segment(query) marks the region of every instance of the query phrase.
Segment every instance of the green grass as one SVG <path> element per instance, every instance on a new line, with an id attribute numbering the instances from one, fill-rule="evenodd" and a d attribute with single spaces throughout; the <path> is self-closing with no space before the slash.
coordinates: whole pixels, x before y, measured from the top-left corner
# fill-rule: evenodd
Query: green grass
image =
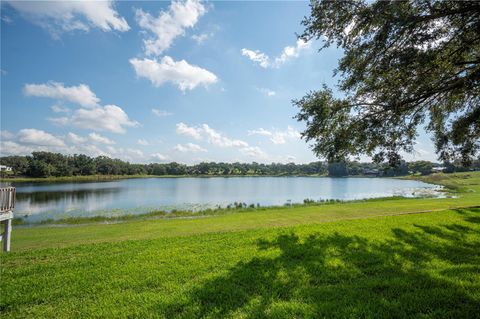
<path id="1" fill-rule="evenodd" d="M 93 224 L 64 227 L 44 226 L 13 229 L 13 253 L 1 255 L 0 312 L 4 318 L 74 318 L 78 317 L 113 318 L 323 318 L 478 318 L 480 313 L 480 208 L 468 207 L 480 204 L 480 173 L 426 177 L 449 186 L 459 198 L 439 199 L 393 199 L 241 212 L 201 218 L 138 220 L 115 224 Z"/>

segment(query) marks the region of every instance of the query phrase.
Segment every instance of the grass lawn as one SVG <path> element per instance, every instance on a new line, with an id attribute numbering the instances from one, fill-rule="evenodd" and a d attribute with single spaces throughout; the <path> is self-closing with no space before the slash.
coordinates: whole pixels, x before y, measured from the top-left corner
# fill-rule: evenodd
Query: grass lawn
<path id="1" fill-rule="evenodd" d="M 425 180 L 441 183 L 456 191 L 458 198 L 434 199 L 395 199 L 243 212 L 192 219 L 165 219 L 132 221 L 116 224 L 93 224 L 64 227 L 43 226 L 13 229 L 12 253 L 1 255 L 0 315 L 9 318 L 83 318 L 88 317 L 117 318 L 320 318 L 324 317 L 355 318 L 480 318 L 480 207 L 480 182 L 480 173 L 428 176 Z"/>

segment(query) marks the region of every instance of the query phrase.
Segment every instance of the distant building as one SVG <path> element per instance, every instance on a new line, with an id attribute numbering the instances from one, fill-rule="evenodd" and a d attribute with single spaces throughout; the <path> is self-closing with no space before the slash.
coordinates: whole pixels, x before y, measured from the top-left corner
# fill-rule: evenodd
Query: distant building
<path id="1" fill-rule="evenodd" d="M 12 168 L 8 166 L 2 165 L 0 165 L 0 171 L 3 171 L 8 172 L 12 171 Z"/>
<path id="2" fill-rule="evenodd" d="M 363 175 L 368 176 L 379 176 L 379 170 L 377 169 L 366 169 L 363 171 Z"/>
<path id="3" fill-rule="evenodd" d="M 436 173 L 441 172 L 442 172 L 447 168 L 442 166 L 440 167 L 434 167 L 432 168 L 432 172 Z"/>

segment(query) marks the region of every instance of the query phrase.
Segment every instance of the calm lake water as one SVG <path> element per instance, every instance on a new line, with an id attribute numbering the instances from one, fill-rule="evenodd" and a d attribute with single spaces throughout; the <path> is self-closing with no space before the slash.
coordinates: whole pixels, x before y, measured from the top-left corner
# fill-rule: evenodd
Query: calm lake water
<path id="1" fill-rule="evenodd" d="M 350 200 L 391 196 L 421 196 L 434 193 L 438 186 L 415 181 L 383 178 L 276 177 L 214 177 L 210 178 L 161 178 L 131 179 L 102 182 L 80 183 L 36 183 L 32 184 L 20 183 L 16 185 L 17 189 L 17 203 L 14 215 L 25 218 L 29 223 L 51 218 L 56 219 L 75 216 L 113 215 L 143 213 L 155 210 L 187 209 L 196 210 L 219 205 L 223 207 L 234 202 L 244 202 L 248 204 L 273 205 L 283 205 L 287 203 L 301 203 L 306 198 L 315 200 L 326 199 Z"/>

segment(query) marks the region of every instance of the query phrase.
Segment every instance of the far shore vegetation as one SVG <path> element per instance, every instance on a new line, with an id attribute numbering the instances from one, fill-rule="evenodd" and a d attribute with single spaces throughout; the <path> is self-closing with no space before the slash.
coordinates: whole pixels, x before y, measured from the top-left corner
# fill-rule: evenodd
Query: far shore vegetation
<path id="1" fill-rule="evenodd" d="M 162 177 L 215 176 L 332 176 L 336 177 L 347 176 L 386 176 L 427 175 L 433 172 L 456 172 L 480 170 L 480 160 L 474 161 L 468 166 L 464 166 L 459 162 L 447 162 L 440 164 L 427 161 L 401 162 L 397 167 L 392 167 L 385 163 L 381 164 L 373 163 L 363 163 L 356 161 L 342 161 L 329 163 L 319 161 L 306 164 L 284 163 L 273 163 L 269 164 L 255 163 L 228 163 L 204 162 L 193 165 L 187 165 L 174 162 L 166 163 L 134 164 L 117 159 L 112 159 L 105 156 L 91 157 L 83 154 L 65 155 L 59 153 L 43 152 L 34 152 L 29 156 L 8 156 L 0 158 L 0 162 L 2 166 L 1 181 L 30 182 L 40 181 L 47 182 L 95 181 L 131 178 Z"/>

